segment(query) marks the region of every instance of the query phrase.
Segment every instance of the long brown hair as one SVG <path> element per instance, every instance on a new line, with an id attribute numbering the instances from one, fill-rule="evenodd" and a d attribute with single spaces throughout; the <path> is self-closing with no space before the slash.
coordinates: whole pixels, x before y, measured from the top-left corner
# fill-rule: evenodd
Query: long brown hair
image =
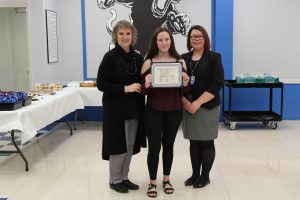
<path id="1" fill-rule="evenodd" d="M 205 43 L 204 44 L 204 51 L 209 52 L 210 50 L 210 40 L 207 32 L 204 27 L 203 27 L 199 25 L 195 25 L 193 26 L 192 26 L 188 33 L 187 40 L 187 48 L 190 52 L 192 50 L 192 46 L 190 41 L 191 33 L 194 29 L 198 30 L 203 34 Z"/>
<path id="2" fill-rule="evenodd" d="M 146 60 L 149 59 L 151 59 L 157 55 L 158 55 L 159 50 L 157 44 L 157 38 L 159 33 L 163 32 L 167 32 L 169 35 L 171 40 L 171 44 L 169 50 L 169 54 L 174 57 L 174 58 L 179 59 L 180 57 L 179 53 L 176 50 L 174 40 L 171 32 L 167 28 L 163 27 L 160 27 L 156 29 L 152 36 L 149 44 L 148 51 L 146 56 Z"/>

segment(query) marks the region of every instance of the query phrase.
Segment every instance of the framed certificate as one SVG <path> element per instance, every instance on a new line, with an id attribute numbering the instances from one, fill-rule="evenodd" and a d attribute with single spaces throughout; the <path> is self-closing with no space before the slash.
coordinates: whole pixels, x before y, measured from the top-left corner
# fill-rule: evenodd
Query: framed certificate
<path id="1" fill-rule="evenodd" d="M 57 28 L 57 16 L 56 12 L 48 10 L 45 10 L 46 14 L 46 24 L 47 42 L 47 51 L 48 63 L 51 63 L 58 62 L 58 47 Z"/>
<path id="2" fill-rule="evenodd" d="M 180 62 L 154 62 L 151 64 L 152 82 L 152 87 L 160 87 L 164 88 L 173 87 L 181 87 L 182 83 L 182 63 Z"/>

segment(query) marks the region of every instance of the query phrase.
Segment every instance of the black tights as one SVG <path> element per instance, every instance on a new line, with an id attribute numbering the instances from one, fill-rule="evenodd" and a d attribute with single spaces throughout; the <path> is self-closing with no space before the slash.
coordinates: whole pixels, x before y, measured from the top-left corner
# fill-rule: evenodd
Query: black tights
<path id="1" fill-rule="evenodd" d="M 201 173 L 201 177 L 207 179 L 209 178 L 209 174 L 213 164 L 215 157 L 215 151 L 214 140 L 204 141 L 202 141 L 190 140 L 190 156 L 192 165 L 193 173 L 192 177 L 199 177 L 200 175 L 200 168 L 202 168 Z"/>
<path id="2" fill-rule="evenodd" d="M 163 171 L 164 175 L 170 175 L 173 159 L 173 147 L 177 133 L 179 127 L 181 122 L 182 116 L 182 110 L 176 111 L 158 111 L 147 104 L 145 112 L 145 129 L 147 134 L 148 140 L 148 152 L 147 161 L 150 178 L 152 180 L 156 180 L 159 161 L 159 157 L 161 146 L 163 150 L 162 154 L 163 166 Z"/>

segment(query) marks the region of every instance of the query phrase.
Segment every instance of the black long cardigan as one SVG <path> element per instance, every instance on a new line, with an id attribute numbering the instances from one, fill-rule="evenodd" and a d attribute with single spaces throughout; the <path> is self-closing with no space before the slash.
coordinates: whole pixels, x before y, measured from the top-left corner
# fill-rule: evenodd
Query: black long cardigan
<path id="1" fill-rule="evenodd" d="M 137 98 L 135 100 L 138 112 L 139 125 L 133 153 L 135 154 L 139 152 L 141 147 L 146 147 L 146 138 L 143 126 L 143 115 L 145 104 L 145 97 L 138 93 L 130 93 L 126 94 L 124 91 L 124 85 L 129 85 L 136 82 L 141 83 L 141 69 L 143 62 L 142 56 L 131 49 L 130 53 L 126 53 L 120 46 L 116 45 L 116 47 L 105 54 L 99 67 L 97 78 L 97 88 L 103 92 L 102 105 L 103 103 L 103 129 L 102 152 L 102 158 L 105 160 L 109 160 L 109 156 L 121 154 L 127 151 L 125 132 L 125 128 L 126 112 L 131 112 L 126 102 L 133 98 Z M 137 67 L 137 72 L 135 73 L 135 67 Z M 134 57 L 135 59 L 135 65 L 134 62 Z"/>

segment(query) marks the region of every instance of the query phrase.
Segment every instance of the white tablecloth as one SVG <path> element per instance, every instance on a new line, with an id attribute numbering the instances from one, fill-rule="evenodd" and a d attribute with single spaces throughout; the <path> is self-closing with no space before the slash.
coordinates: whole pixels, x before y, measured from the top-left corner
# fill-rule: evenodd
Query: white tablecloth
<path id="1" fill-rule="evenodd" d="M 83 100 L 85 106 L 102 106 L 102 92 L 97 89 L 97 87 L 78 87 L 77 90 L 81 96 Z"/>
<path id="2" fill-rule="evenodd" d="M 6 132 L 15 129 L 22 131 L 21 138 L 21 142 L 22 144 L 34 137 L 40 129 L 50 124 L 64 116 L 78 109 L 83 109 L 84 105 L 83 101 L 79 93 L 76 89 L 72 88 L 68 88 L 58 92 L 55 95 L 43 96 L 43 99 L 39 101 L 35 101 L 30 105 L 19 109 L 14 111 L 0 111 L 0 132 Z"/>

